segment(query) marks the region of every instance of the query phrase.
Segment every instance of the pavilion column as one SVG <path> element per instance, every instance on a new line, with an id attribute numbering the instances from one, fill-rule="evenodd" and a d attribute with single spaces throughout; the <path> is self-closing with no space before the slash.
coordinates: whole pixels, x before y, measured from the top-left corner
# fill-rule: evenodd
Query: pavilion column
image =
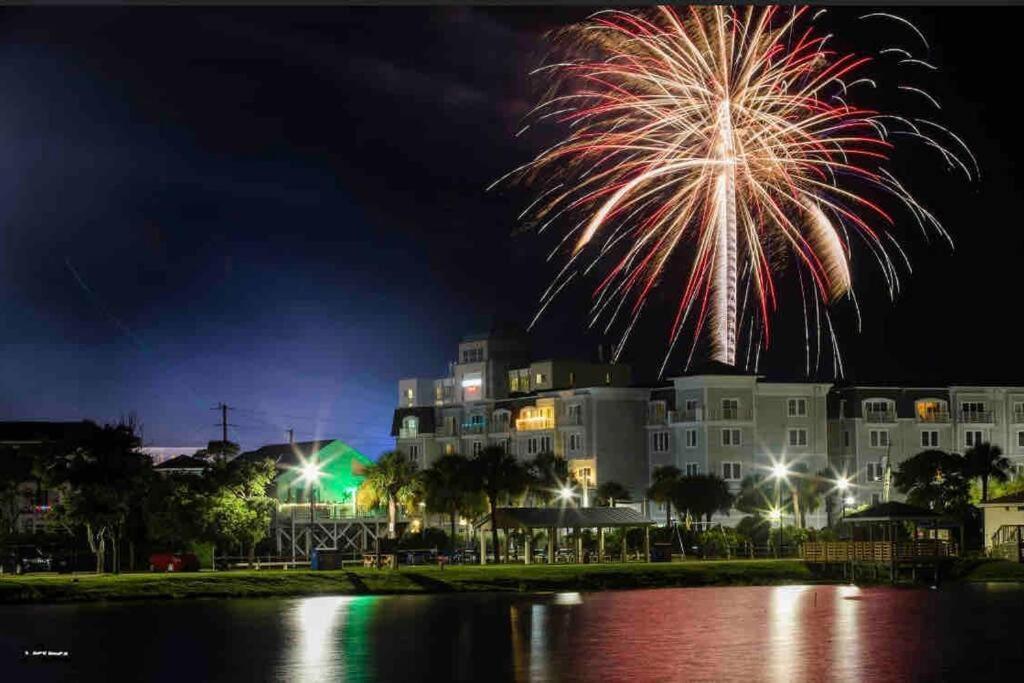
<path id="1" fill-rule="evenodd" d="M 644 526 L 644 544 L 645 562 L 650 562 L 650 530 L 649 526 Z"/>
<path id="2" fill-rule="evenodd" d="M 603 564 L 605 557 L 605 527 L 598 527 L 598 562 Z"/>
<path id="3" fill-rule="evenodd" d="M 480 529 L 478 534 L 479 538 L 480 550 L 480 564 L 485 566 L 487 557 L 486 538 L 487 534 L 483 532 L 483 529 Z"/>
<path id="4" fill-rule="evenodd" d="M 555 562 L 555 551 L 557 539 L 557 529 L 553 527 L 548 529 L 548 563 L 553 565 Z"/>
<path id="5" fill-rule="evenodd" d="M 576 563 L 583 563 L 582 553 L 583 547 L 581 531 L 579 527 L 574 528 L 575 538 L 575 559 Z"/>
<path id="6" fill-rule="evenodd" d="M 524 536 L 524 564 L 528 566 L 531 562 L 532 548 L 532 530 L 527 529 Z"/>

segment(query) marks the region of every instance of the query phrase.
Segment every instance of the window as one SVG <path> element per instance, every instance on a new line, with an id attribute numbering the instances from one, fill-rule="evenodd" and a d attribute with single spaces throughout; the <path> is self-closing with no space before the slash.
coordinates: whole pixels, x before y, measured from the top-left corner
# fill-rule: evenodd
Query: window
<path id="1" fill-rule="evenodd" d="M 1013 406 L 1014 416 L 1014 422 L 1020 422 L 1024 421 L 1024 402 L 1014 402 Z"/>
<path id="2" fill-rule="evenodd" d="M 961 403 L 961 411 L 964 413 L 981 413 L 985 412 L 985 403 L 977 401 L 966 401 Z"/>
<path id="3" fill-rule="evenodd" d="M 739 429 L 722 429 L 722 446 L 741 446 L 741 434 Z"/>
<path id="4" fill-rule="evenodd" d="M 419 444 L 413 444 L 409 446 L 408 454 L 411 460 L 418 460 L 419 456 Z"/>
<path id="5" fill-rule="evenodd" d="M 478 440 L 472 442 L 472 453 L 474 456 L 479 454 L 482 449 L 482 442 Z"/>
<path id="6" fill-rule="evenodd" d="M 685 466 L 685 472 L 686 476 L 695 476 L 700 474 L 700 468 L 699 463 L 695 462 L 688 462 Z"/>
<path id="7" fill-rule="evenodd" d="M 921 446 L 928 448 L 938 448 L 938 430 L 923 430 L 921 433 Z"/>
<path id="8" fill-rule="evenodd" d="M 582 413 L 580 404 L 574 404 L 566 406 L 566 412 L 568 423 L 577 425 L 582 423 L 581 417 Z"/>
<path id="9" fill-rule="evenodd" d="M 588 487 L 592 486 L 593 482 L 591 467 L 579 467 L 575 473 L 575 477 L 583 486 Z"/>
<path id="10" fill-rule="evenodd" d="M 650 423 L 656 424 L 664 422 L 666 417 L 666 403 L 663 401 L 654 401 L 649 403 L 648 412 Z"/>
<path id="11" fill-rule="evenodd" d="M 849 430 L 843 430 L 843 445 L 845 448 L 849 448 L 851 443 L 850 434 Z"/>
<path id="12" fill-rule="evenodd" d="M 405 397 L 410 404 L 414 401 L 414 392 L 412 388 L 407 388 L 405 391 Z"/>
<path id="13" fill-rule="evenodd" d="M 807 429 L 800 428 L 798 429 L 788 429 L 788 444 L 791 446 L 807 446 Z"/>
<path id="14" fill-rule="evenodd" d="M 443 390 L 444 386 L 439 384 L 435 386 L 435 401 L 439 402 L 443 402 L 444 398 Z"/>
<path id="15" fill-rule="evenodd" d="M 545 375 L 541 373 L 536 373 L 535 378 L 535 383 L 536 385 L 540 385 L 544 383 L 545 381 Z"/>
<path id="16" fill-rule="evenodd" d="M 568 450 L 574 453 L 581 450 L 582 442 L 582 435 L 577 433 L 572 433 L 568 435 Z"/>
<path id="17" fill-rule="evenodd" d="M 473 348 L 463 349 L 462 354 L 462 362 L 464 363 L 483 362 L 483 347 L 478 348 Z"/>
<path id="18" fill-rule="evenodd" d="M 687 448 L 697 448 L 697 429 L 687 429 L 685 432 L 685 443 Z"/>
<path id="19" fill-rule="evenodd" d="M 934 400 L 921 400 L 916 403 L 916 412 L 918 420 L 924 422 L 933 422 L 943 420 L 946 410 L 944 401 Z"/>
<path id="20" fill-rule="evenodd" d="M 872 506 L 877 505 L 880 503 L 880 494 L 877 493 L 873 493 L 871 497 L 871 502 Z"/>
<path id="21" fill-rule="evenodd" d="M 869 462 L 866 466 L 866 478 L 868 482 L 881 481 L 884 472 L 882 463 L 880 462 Z"/>
<path id="22" fill-rule="evenodd" d="M 454 444 L 450 443 L 446 443 L 444 447 L 444 455 L 453 455 L 455 450 L 454 448 Z"/>
<path id="23" fill-rule="evenodd" d="M 531 438 L 527 440 L 527 454 L 532 455 L 536 454 L 538 451 L 538 438 Z"/>
<path id="24" fill-rule="evenodd" d="M 889 437 L 889 430 L 870 430 L 869 435 L 869 443 L 872 448 L 888 448 L 890 444 Z"/>
<path id="25" fill-rule="evenodd" d="M 802 417 L 807 415 L 807 406 L 806 399 L 802 398 L 792 398 L 788 400 L 788 416 L 793 417 Z"/>
<path id="26" fill-rule="evenodd" d="M 696 412 L 698 405 L 698 401 L 695 399 L 687 399 L 685 403 L 685 410 L 690 413 Z"/>
<path id="27" fill-rule="evenodd" d="M 980 430 L 965 430 L 965 446 L 969 448 L 979 444 L 983 442 L 983 432 Z"/>
<path id="28" fill-rule="evenodd" d="M 865 402 L 865 411 L 870 414 L 876 414 L 888 412 L 889 408 L 889 402 L 884 400 L 870 400 Z"/>
<path id="29" fill-rule="evenodd" d="M 570 370 L 569 375 L 569 386 L 571 387 L 575 387 L 575 372 Z"/>
<path id="30" fill-rule="evenodd" d="M 414 437 L 418 435 L 418 418 L 414 416 L 407 416 L 403 418 L 401 432 L 400 436 L 404 438 Z"/>
<path id="31" fill-rule="evenodd" d="M 723 479 L 730 481 L 736 481 L 741 479 L 741 464 L 737 462 L 722 462 L 722 473 Z"/>
<path id="32" fill-rule="evenodd" d="M 661 431 L 652 433 L 652 450 L 655 452 L 667 452 L 669 449 L 669 433 L 666 431 Z"/>
<path id="33" fill-rule="evenodd" d="M 729 420 L 733 420 L 738 419 L 739 409 L 739 399 L 722 399 L 722 419 Z"/>
<path id="34" fill-rule="evenodd" d="M 551 443 L 551 436 L 541 436 L 540 439 L 540 452 L 552 452 Z"/>
<path id="35" fill-rule="evenodd" d="M 1023 448 L 1024 448 L 1024 431 L 1017 431 L 1017 446 Z"/>

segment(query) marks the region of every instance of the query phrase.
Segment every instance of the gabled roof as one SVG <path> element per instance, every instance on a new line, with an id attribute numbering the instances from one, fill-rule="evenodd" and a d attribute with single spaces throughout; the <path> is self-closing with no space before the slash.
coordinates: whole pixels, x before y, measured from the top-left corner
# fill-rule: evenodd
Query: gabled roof
<path id="1" fill-rule="evenodd" d="M 171 458 L 153 467 L 158 470 L 189 469 L 201 470 L 206 468 L 208 464 L 206 461 L 190 455 L 184 454 Z"/>
<path id="2" fill-rule="evenodd" d="M 941 519 L 942 515 L 926 509 L 895 501 L 890 501 L 872 506 L 859 512 L 846 515 L 843 520 L 849 522 L 868 522 L 879 521 L 892 522 L 896 521 L 933 520 Z"/>
<path id="3" fill-rule="evenodd" d="M 979 504 L 981 506 L 992 506 L 1015 505 L 1024 505 L 1024 491 L 1020 491 L 995 498 L 994 498 Z"/>
<path id="4" fill-rule="evenodd" d="M 624 507 L 616 508 L 607 507 L 593 508 L 525 508 L 497 508 L 495 512 L 496 521 L 499 528 L 557 528 L 628 527 L 653 525 L 654 521 L 633 509 Z M 477 524 L 478 528 L 490 523 L 490 516 L 486 515 Z"/>
<path id="5" fill-rule="evenodd" d="M 324 440 L 265 445 L 258 449 L 239 454 L 237 458 L 255 462 L 267 459 L 272 459 L 279 468 L 296 466 L 300 466 L 303 460 L 309 460 L 321 450 L 337 440 L 333 439 L 322 439 Z"/>
<path id="6" fill-rule="evenodd" d="M 405 408 L 397 408 L 394 412 L 393 421 L 391 431 L 391 436 L 398 437 L 402 421 L 406 417 L 411 415 L 417 417 L 419 421 L 418 432 L 423 433 L 435 433 L 434 407 L 407 407 Z"/>

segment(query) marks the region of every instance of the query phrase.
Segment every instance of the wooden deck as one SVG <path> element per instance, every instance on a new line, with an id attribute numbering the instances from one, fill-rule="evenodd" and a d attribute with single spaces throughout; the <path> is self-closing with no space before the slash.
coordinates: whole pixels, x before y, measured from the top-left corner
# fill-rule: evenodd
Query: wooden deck
<path id="1" fill-rule="evenodd" d="M 908 541 L 858 541 L 808 542 L 801 545 L 801 556 L 806 562 L 822 564 L 838 564 L 855 562 L 881 564 L 931 562 L 941 559 L 957 557 L 959 552 L 956 544 L 941 540 L 925 539 Z"/>

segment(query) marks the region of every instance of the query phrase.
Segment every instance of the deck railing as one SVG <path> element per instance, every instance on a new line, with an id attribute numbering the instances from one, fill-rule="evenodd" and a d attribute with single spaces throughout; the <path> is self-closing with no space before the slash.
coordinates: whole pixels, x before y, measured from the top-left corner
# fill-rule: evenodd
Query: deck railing
<path id="1" fill-rule="evenodd" d="M 827 542 L 806 542 L 801 547 L 801 555 L 805 561 L 817 563 L 869 562 L 883 563 L 954 557 L 959 556 L 956 544 L 941 540 L 931 539 L 921 539 L 908 541 L 849 541 Z"/>
<path id="2" fill-rule="evenodd" d="M 996 530 L 992 537 L 992 555 L 998 557 L 1016 562 L 1024 562 L 1024 529 L 1024 525 L 1003 525 Z"/>

